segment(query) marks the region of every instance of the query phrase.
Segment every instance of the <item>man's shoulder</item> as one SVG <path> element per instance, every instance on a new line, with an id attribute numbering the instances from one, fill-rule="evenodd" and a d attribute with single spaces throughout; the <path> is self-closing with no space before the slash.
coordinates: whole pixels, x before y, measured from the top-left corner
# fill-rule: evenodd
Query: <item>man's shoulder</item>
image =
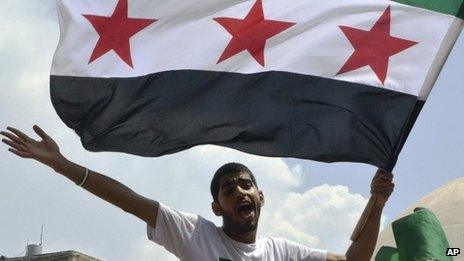
<path id="1" fill-rule="evenodd" d="M 208 219 L 200 215 L 197 215 L 198 221 L 201 225 L 207 227 L 216 229 L 218 228 L 215 223 Z"/>
<path id="2" fill-rule="evenodd" d="M 263 237 L 259 236 L 257 240 L 262 244 L 273 246 L 285 246 L 290 243 L 293 243 L 289 240 L 284 238 L 278 237 Z"/>
<path id="3" fill-rule="evenodd" d="M 283 256 L 290 257 L 291 260 L 302 260 L 300 259 L 309 260 L 326 260 L 327 251 L 321 249 L 311 248 L 309 247 L 288 239 L 279 237 L 261 237 L 259 238 L 261 246 L 266 248 L 274 252 Z"/>
<path id="4" fill-rule="evenodd" d="M 159 206 L 158 214 L 162 214 L 160 215 L 170 217 L 185 218 L 191 220 L 197 220 L 199 217 L 199 215 L 190 213 L 175 209 L 160 202 L 159 205 Z"/>
<path id="5" fill-rule="evenodd" d="M 178 223 L 189 223 L 191 228 L 204 229 L 208 230 L 217 229 L 217 226 L 213 222 L 202 216 L 198 214 L 194 214 L 189 212 L 185 212 L 180 210 L 175 209 L 161 203 L 160 204 L 160 208 L 159 212 L 160 212 L 162 217 L 169 219 L 174 220 Z"/>
<path id="6" fill-rule="evenodd" d="M 259 237 L 258 240 L 259 240 L 261 245 L 266 245 L 273 248 L 287 249 L 302 248 L 309 248 L 309 247 L 288 239 L 280 237 Z"/>

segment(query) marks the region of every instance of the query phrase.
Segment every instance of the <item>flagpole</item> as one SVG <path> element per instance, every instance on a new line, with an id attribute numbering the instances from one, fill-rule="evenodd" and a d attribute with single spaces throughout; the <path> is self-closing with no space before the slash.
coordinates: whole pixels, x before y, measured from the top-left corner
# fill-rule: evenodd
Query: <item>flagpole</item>
<path id="1" fill-rule="evenodd" d="M 417 101 L 410 115 L 406 125 L 400 138 L 396 146 L 395 151 L 388 164 L 385 170 L 391 173 L 395 165 L 400 152 L 401 151 L 412 128 L 417 119 L 418 116 L 425 103 L 424 101 L 417 100 Z M 377 195 L 371 195 L 367 204 L 360 217 L 350 238 L 353 242 L 357 240 L 362 232 L 368 219 L 371 214 L 377 199 Z"/>
<path id="2" fill-rule="evenodd" d="M 377 195 L 371 195 L 367 204 L 364 210 L 359 219 L 358 223 L 357 223 L 353 232 L 350 238 L 353 242 L 358 240 L 359 237 L 364 228 L 367 221 L 371 213 L 377 199 Z"/>

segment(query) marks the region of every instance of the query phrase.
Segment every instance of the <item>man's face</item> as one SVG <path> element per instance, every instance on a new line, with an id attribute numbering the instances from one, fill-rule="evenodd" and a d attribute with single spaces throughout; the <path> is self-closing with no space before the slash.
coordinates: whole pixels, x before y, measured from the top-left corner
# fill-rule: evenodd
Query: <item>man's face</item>
<path id="1" fill-rule="evenodd" d="M 223 221 L 225 226 L 229 226 L 236 230 L 245 231 L 255 230 L 257 227 L 261 207 L 264 202 L 264 198 L 262 192 L 257 189 L 248 172 L 238 172 L 240 173 L 231 174 L 222 176 L 219 180 L 218 202 L 214 203 L 217 207 L 215 213 L 223 216 Z"/>

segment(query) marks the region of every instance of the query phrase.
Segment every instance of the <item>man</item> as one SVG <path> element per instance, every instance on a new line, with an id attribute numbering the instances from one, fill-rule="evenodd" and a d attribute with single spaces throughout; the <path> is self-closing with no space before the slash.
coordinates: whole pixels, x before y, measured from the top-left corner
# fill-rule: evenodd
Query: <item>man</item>
<path id="1" fill-rule="evenodd" d="M 371 192 L 376 198 L 373 209 L 358 239 L 352 243 L 345 255 L 336 255 L 322 250 L 312 249 L 284 239 L 257 237 L 257 230 L 261 207 L 264 205 L 264 194 L 259 190 L 254 176 L 250 170 L 242 164 L 228 163 L 217 170 L 211 183 L 211 191 L 213 198 L 212 209 L 215 214 L 223 218 L 223 226 L 219 228 L 201 217 L 176 211 L 156 201 L 143 197 L 117 181 L 101 174 L 91 171 L 68 160 L 61 154 L 56 142 L 39 127 L 34 125 L 33 130 L 43 139 L 38 142 L 17 129 L 9 127 L 0 133 L 7 138 L 1 141 L 10 146 L 9 151 L 23 158 L 32 158 L 52 168 L 93 194 L 136 216 L 147 223 L 147 232 L 149 239 L 161 245 L 182 260 L 235 260 L 354 260 L 358 261 L 367 260 L 372 256 L 378 234 L 381 214 L 384 205 L 393 190 L 392 174 L 382 170 L 377 171 L 371 185 Z"/>

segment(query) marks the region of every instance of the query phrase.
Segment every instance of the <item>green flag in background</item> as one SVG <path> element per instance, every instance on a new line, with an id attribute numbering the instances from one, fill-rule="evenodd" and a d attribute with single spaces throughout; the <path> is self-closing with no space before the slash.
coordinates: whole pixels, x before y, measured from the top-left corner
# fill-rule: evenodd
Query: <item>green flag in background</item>
<path id="1" fill-rule="evenodd" d="M 445 256 L 446 250 L 449 246 L 449 244 L 440 222 L 432 212 L 424 208 L 416 208 L 412 214 L 402 218 L 392 223 L 392 227 L 397 247 L 396 249 L 391 247 L 382 247 L 378 252 L 375 259 L 377 261 L 422 261 L 426 260 L 449 261 L 453 261 L 452 257 Z"/>
<path id="2" fill-rule="evenodd" d="M 399 261 L 399 256 L 398 251 L 396 248 L 387 246 L 383 246 L 385 247 L 380 248 L 376 256 L 375 261 Z"/>

